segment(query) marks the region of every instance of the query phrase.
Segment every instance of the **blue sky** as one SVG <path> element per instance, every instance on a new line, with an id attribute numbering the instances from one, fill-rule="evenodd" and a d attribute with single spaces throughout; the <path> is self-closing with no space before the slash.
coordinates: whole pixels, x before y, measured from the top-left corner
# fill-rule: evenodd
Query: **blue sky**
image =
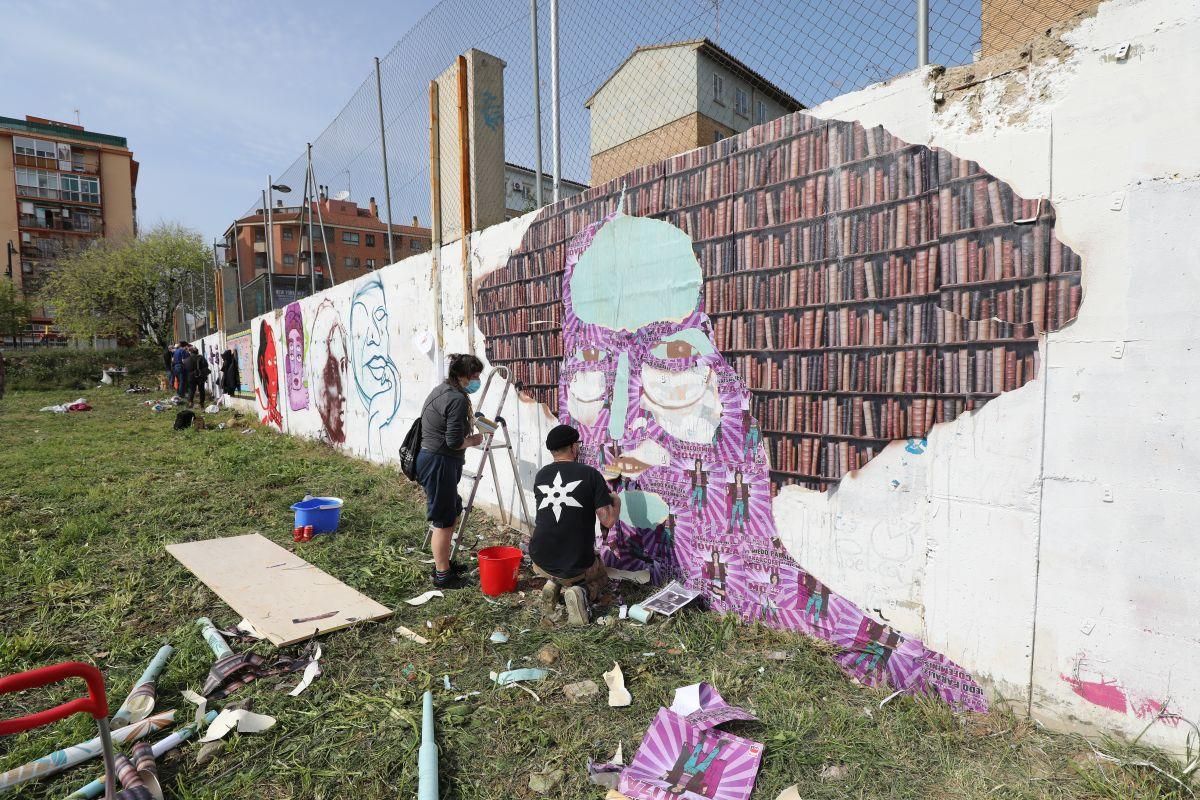
<path id="1" fill-rule="evenodd" d="M 76 108 L 86 129 L 125 136 L 141 165 L 137 192 L 140 222 L 145 228 L 161 220 L 177 221 L 213 238 L 246 209 L 271 170 L 283 170 L 319 134 L 373 69 L 372 56 L 382 56 L 434 3 L 430 0 L 360 0 L 347 4 L 302 0 L 285 3 L 201 2 L 147 2 L 143 0 L 78 0 L 74 2 L 4 0 L 0 23 L 0 115 L 21 118 L 27 114 L 74 122 Z"/>

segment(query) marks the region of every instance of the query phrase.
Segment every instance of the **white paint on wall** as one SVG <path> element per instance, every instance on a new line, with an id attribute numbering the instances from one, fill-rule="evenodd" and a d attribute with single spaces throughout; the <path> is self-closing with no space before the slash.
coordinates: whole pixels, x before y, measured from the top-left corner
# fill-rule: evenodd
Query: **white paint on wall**
<path id="1" fill-rule="evenodd" d="M 1075 51 L 1026 81 L 1016 99 L 985 85 L 978 109 L 936 109 L 928 72 L 915 73 L 827 102 L 812 112 L 820 116 L 883 125 L 895 135 L 971 158 L 1026 197 L 1050 196 L 1057 211 L 1057 235 L 1084 259 L 1084 300 L 1077 322 L 1043 339 L 1038 378 L 949 424 L 936 425 L 926 441 L 896 442 L 828 494 L 786 488 L 774 502 L 781 536 L 797 560 L 835 590 L 965 666 L 1001 696 L 1050 724 L 1136 734 L 1154 718 L 1155 703 L 1195 721 L 1200 715 L 1200 609 L 1194 593 L 1200 560 L 1191 532 L 1200 513 L 1200 345 L 1200 268 L 1200 150 L 1193 143 L 1200 114 L 1200 0 L 1109 0 L 1068 36 Z M 400 412 L 374 448 L 367 447 L 365 408 L 351 387 L 347 387 L 347 452 L 390 463 L 425 396 L 441 376 L 444 353 L 465 350 L 463 271 L 457 242 L 441 250 L 444 351 L 422 347 L 434 321 L 428 252 L 301 302 L 307 327 L 317 303 L 330 297 L 346 315 L 356 286 L 378 275 L 388 295 L 388 348 L 401 380 Z M 554 421 L 542 405 L 510 402 L 504 410 L 515 438 L 525 487 L 544 458 L 542 439 Z M 472 270 L 476 281 L 505 264 L 533 218 L 528 214 L 471 236 Z M 1167 717 L 1152 724 L 1142 741 L 1182 750 L 1189 727 Z M 314 408 L 291 412 L 280 397 L 287 431 L 319 437 L 324 428 Z M 480 503 L 515 508 L 516 486 L 503 475 L 499 492 L 484 481 Z M 1127 701 L 1121 710 L 1097 703 L 1093 686 L 1115 686 Z M 1117 62 L 1110 51 L 1128 41 L 1131 57 Z M 475 333 L 481 358 L 484 336 Z"/>

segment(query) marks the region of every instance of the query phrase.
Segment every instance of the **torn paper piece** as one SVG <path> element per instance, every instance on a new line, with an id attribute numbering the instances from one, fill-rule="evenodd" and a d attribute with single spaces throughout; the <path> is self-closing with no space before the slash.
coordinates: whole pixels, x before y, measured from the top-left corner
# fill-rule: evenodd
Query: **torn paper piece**
<path id="1" fill-rule="evenodd" d="M 642 585 L 649 584 L 651 575 L 649 570 L 640 570 L 634 571 L 619 569 L 610 567 L 606 570 L 609 578 L 613 580 L 627 580 Z"/>
<path id="2" fill-rule="evenodd" d="M 615 661 L 611 670 L 603 673 L 603 678 L 609 690 L 608 703 L 610 707 L 625 707 L 630 705 L 632 700 L 631 695 L 625 686 L 623 673 L 619 664 Z"/>
<path id="3" fill-rule="evenodd" d="M 150 715 L 156 702 L 156 682 L 174 650 L 170 645 L 163 645 L 152 659 L 121 706 L 112 716 L 109 724 L 115 729 L 131 723 L 140 721 Z"/>
<path id="4" fill-rule="evenodd" d="M 490 635 L 489 640 L 490 642 L 498 644 L 507 643 L 509 639 L 508 635 L 502 631 L 497 629 Z"/>
<path id="5" fill-rule="evenodd" d="M 762 760 L 763 744 L 715 729 L 703 730 L 668 709 L 660 708 L 630 766 L 621 772 L 618 789 L 633 800 L 658 800 L 669 797 L 712 798 L 716 800 L 749 800 Z"/>
<path id="6" fill-rule="evenodd" d="M 504 686 L 523 681 L 541 681 L 549 674 L 547 670 L 539 668 L 523 668 L 514 670 L 506 670 L 499 673 L 491 672 L 490 677 L 497 685 Z"/>
<path id="7" fill-rule="evenodd" d="M 482 694 L 478 691 L 472 691 L 464 694 L 458 695 L 453 698 L 455 702 L 461 701 Z"/>
<path id="8" fill-rule="evenodd" d="M 322 653 L 319 643 L 312 658 L 312 659 L 305 668 L 300 683 L 289 692 L 289 696 L 295 697 L 305 691 L 315 678 L 322 674 L 319 663 Z"/>
<path id="9" fill-rule="evenodd" d="M 399 626 L 395 632 L 408 639 L 418 644 L 423 645 L 429 644 L 429 640 L 404 626 Z"/>
<path id="10" fill-rule="evenodd" d="M 267 638 L 248 619 L 244 618 L 235 625 L 237 630 L 255 639 L 261 640 Z"/>
<path id="11" fill-rule="evenodd" d="M 50 776 L 100 755 L 103 750 L 99 736 L 78 744 L 59 750 L 0 774 L 0 793 L 27 781 Z M 174 723 L 175 711 L 169 710 L 111 732 L 113 745 L 131 743 Z"/>
<path id="12" fill-rule="evenodd" d="M 674 700 L 669 710 L 686 719 L 688 723 L 702 730 L 706 730 L 732 720 L 757 721 L 757 717 L 744 709 L 729 705 L 714 687 L 707 683 L 699 683 L 676 689 Z"/>
<path id="13" fill-rule="evenodd" d="M 423 605 L 433 598 L 436 597 L 440 598 L 444 597 L 444 593 L 439 590 L 430 590 L 418 596 L 404 601 L 411 606 L 419 606 Z"/>
<path id="14" fill-rule="evenodd" d="M 803 800 L 798 789 L 798 785 L 793 785 L 786 788 L 776 797 L 776 800 Z"/>
<path id="15" fill-rule="evenodd" d="M 672 582 L 648 599 L 640 604 L 643 609 L 668 616 L 673 614 L 699 596 L 700 590 L 686 588 L 676 580 Z"/>
<path id="16" fill-rule="evenodd" d="M 197 728 L 201 727 L 206 714 L 206 709 L 207 699 L 189 689 L 185 689 L 180 692 L 182 697 L 189 702 L 197 706 L 194 718 L 193 723 Z"/>
<path id="17" fill-rule="evenodd" d="M 275 718 L 265 715 L 257 714 L 244 709 L 231 710 L 223 709 L 209 726 L 206 735 L 199 740 L 203 742 L 209 742 L 221 739 L 231 731 L 236 729 L 238 733 L 256 733 L 265 731 L 272 727 L 276 722 Z"/>

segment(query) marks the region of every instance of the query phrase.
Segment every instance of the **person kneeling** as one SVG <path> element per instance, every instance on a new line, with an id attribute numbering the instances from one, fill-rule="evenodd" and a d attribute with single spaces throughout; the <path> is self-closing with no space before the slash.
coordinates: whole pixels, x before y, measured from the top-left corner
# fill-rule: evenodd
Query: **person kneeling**
<path id="1" fill-rule="evenodd" d="M 535 574 L 547 578 L 541 597 L 548 613 L 554 609 L 561 590 L 571 625 L 584 625 L 590 621 L 589 604 L 597 601 L 608 584 L 606 569 L 595 551 L 595 530 L 597 519 L 606 529 L 615 525 L 620 512 L 620 497 L 611 492 L 602 474 L 590 466 L 578 462 L 579 432 L 570 425 L 558 425 L 548 433 L 546 445 L 554 460 L 540 469 L 535 478 L 535 493 L 539 501 L 529 551 Z"/>

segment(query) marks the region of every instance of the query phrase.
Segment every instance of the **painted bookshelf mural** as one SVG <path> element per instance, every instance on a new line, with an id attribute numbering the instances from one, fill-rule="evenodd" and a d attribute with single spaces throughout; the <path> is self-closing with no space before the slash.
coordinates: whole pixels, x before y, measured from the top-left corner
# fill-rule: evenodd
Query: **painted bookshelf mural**
<path id="1" fill-rule="evenodd" d="M 1055 238 L 1053 209 L 1048 202 L 1018 197 L 1004 182 L 944 150 L 905 143 L 883 129 L 795 114 L 705 148 L 636 170 L 624 178 L 547 209 L 530 227 L 520 251 L 479 286 L 477 307 L 491 362 L 508 366 L 527 394 L 559 412 L 559 378 L 563 357 L 563 274 L 570 238 L 616 209 L 624 187 L 625 213 L 667 221 L 689 235 L 703 274 L 702 305 L 716 342 L 750 392 L 753 415 L 769 448 L 773 487 L 796 483 L 823 491 L 871 459 L 892 440 L 923 437 L 934 423 L 949 421 L 1030 380 L 1037 372 L 1038 333 L 1060 328 L 1075 317 L 1082 297 L 1080 257 Z"/>
<path id="2" fill-rule="evenodd" d="M 701 592 L 710 608 L 826 639 L 838 646 L 838 663 L 861 682 L 938 695 L 954 705 L 986 710 L 983 692 L 966 671 L 914 638 L 870 617 L 792 560 L 778 534 L 770 497 L 791 482 L 825 490 L 897 439 L 924 436 L 928 429 L 1022 385 L 1036 374 L 1038 334 L 1073 319 L 1080 302 L 1080 260 L 1055 239 L 1050 205 L 1018 198 L 1002 182 L 945 152 L 905 144 L 883 131 L 795 114 L 707 148 L 637 170 L 623 180 L 549 208 L 529 227 L 521 248 L 478 287 L 477 316 L 492 363 L 507 365 L 526 392 L 582 431 L 582 459 L 605 472 L 623 498 L 621 520 L 596 543 L 609 566 L 650 570 L 657 583 L 674 578 Z"/>

